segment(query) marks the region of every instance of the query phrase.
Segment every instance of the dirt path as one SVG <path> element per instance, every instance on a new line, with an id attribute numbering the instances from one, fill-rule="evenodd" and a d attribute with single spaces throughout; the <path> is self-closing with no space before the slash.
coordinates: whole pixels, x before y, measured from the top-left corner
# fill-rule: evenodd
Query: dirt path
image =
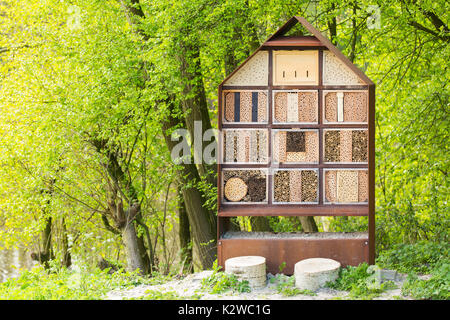
<path id="1" fill-rule="evenodd" d="M 340 299 L 344 299 L 348 296 L 348 292 L 335 290 L 328 288 L 324 288 L 317 290 L 315 296 L 307 295 L 284 296 L 278 293 L 276 288 L 276 284 L 268 281 L 265 288 L 253 290 L 249 293 L 238 293 L 228 292 L 224 294 L 210 294 L 201 288 L 201 280 L 211 275 L 212 271 L 205 271 L 189 275 L 184 278 L 179 280 L 175 280 L 159 285 L 143 285 L 127 290 L 115 290 L 108 293 L 105 297 L 106 300 L 117 300 L 139 298 L 147 295 L 152 292 L 167 293 L 172 292 L 185 299 L 219 300 L 223 299 L 236 300 L 317 300 Z M 392 299 L 408 299 L 401 295 L 401 288 L 403 281 L 395 281 L 397 288 L 383 292 L 377 299 L 389 300 Z"/>

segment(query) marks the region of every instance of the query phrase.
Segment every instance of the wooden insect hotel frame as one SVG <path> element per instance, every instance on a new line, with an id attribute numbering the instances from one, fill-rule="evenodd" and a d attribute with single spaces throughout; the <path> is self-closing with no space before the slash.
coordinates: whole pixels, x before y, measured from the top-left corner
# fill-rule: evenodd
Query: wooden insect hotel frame
<path id="1" fill-rule="evenodd" d="M 375 193 L 374 189 L 375 173 L 375 84 L 335 47 L 330 41 L 302 17 L 293 17 L 263 44 L 218 86 L 219 113 L 218 192 L 218 264 L 223 267 L 226 259 L 238 256 L 257 255 L 266 257 L 268 272 L 277 273 L 280 265 L 286 263 L 285 274 L 292 274 L 295 263 L 303 259 L 315 257 L 330 258 L 338 261 L 343 265 L 357 265 L 363 262 L 374 263 L 375 253 Z M 241 216 L 368 216 L 368 232 L 340 233 L 323 232 L 311 233 L 290 233 L 232 232 L 229 219 Z M 298 22 L 310 35 L 285 36 Z"/>

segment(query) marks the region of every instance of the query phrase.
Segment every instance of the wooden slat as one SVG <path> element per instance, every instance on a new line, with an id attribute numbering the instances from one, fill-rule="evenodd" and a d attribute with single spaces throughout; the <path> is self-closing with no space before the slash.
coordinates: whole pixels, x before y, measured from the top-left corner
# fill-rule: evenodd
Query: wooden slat
<path id="1" fill-rule="evenodd" d="M 315 37 L 313 36 L 295 36 L 287 37 L 283 36 L 264 42 L 263 46 L 273 47 L 274 46 L 279 46 L 283 47 L 288 46 L 296 46 L 294 47 L 302 46 L 309 47 L 322 46 L 321 42 Z"/>
<path id="2" fill-rule="evenodd" d="M 250 216 L 329 216 L 367 216 L 369 211 L 368 209 L 368 205 L 361 205 L 357 204 L 353 205 L 297 205 L 287 205 L 247 204 L 223 204 L 218 211 L 218 216 L 223 217 Z"/>

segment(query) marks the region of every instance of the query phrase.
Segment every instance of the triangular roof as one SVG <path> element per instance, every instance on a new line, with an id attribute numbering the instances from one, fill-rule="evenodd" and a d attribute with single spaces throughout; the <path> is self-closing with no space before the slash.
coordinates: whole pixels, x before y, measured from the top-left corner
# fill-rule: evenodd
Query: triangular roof
<path id="1" fill-rule="evenodd" d="M 224 85 L 228 80 L 252 58 L 256 54 L 263 48 L 275 46 L 297 46 L 318 48 L 319 47 L 323 47 L 331 52 L 362 80 L 361 81 L 368 85 L 374 85 L 373 81 L 369 78 L 354 64 L 335 46 L 318 30 L 314 27 L 303 17 L 294 16 L 290 19 L 270 37 L 254 52 L 221 82 L 220 86 Z M 309 32 L 314 36 L 306 36 L 284 37 L 282 36 L 297 24 L 299 23 Z"/>

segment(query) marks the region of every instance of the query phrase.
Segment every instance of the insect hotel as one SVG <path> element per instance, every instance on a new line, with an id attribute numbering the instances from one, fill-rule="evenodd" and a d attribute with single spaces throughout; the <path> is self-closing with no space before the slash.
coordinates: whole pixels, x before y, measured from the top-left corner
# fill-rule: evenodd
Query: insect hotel
<path id="1" fill-rule="evenodd" d="M 293 17 L 263 44 L 221 83 L 218 90 L 219 102 L 218 122 L 220 131 L 218 177 L 218 263 L 223 267 L 227 259 L 240 256 L 261 256 L 265 258 L 268 272 L 279 273 L 279 265 L 285 265 L 284 273 L 293 274 L 295 262 L 309 258 L 327 258 L 336 260 L 343 265 L 357 265 L 363 262 L 374 263 L 375 246 L 374 185 L 374 148 L 375 84 L 316 29 L 302 17 Z M 238 216 L 285 216 L 368 216 L 367 232 L 328 232 L 304 233 L 236 232 L 231 229 L 230 219 Z M 286 35 L 298 22 L 309 35 Z"/>

